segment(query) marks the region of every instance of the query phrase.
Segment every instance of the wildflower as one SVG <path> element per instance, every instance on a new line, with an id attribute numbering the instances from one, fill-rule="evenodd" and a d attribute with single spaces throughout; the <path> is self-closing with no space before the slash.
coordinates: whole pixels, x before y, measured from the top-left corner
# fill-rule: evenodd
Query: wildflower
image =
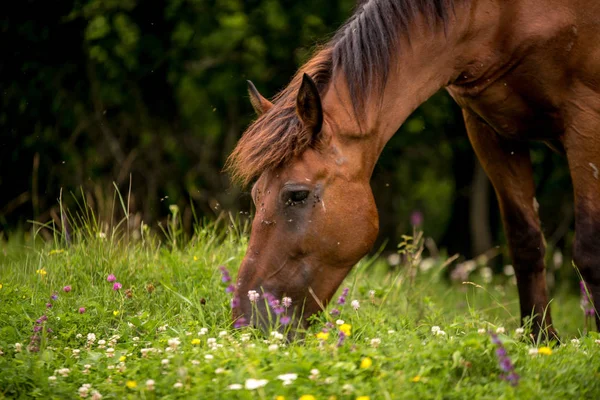
<path id="1" fill-rule="evenodd" d="M 224 337 L 228 335 L 227 331 L 220 331 L 219 333 L 219 337 Z"/>
<path id="2" fill-rule="evenodd" d="M 531 348 L 528 350 L 528 354 L 534 356 L 532 355 L 537 355 L 538 353 L 538 349 L 534 347 L 535 348 Z"/>
<path id="3" fill-rule="evenodd" d="M 337 321 L 336 319 L 336 324 L 338 325 L 342 325 L 346 322 L 344 320 L 338 319 Z"/>
<path id="4" fill-rule="evenodd" d="M 53 305 L 50 303 L 46 303 L 46 307 L 48 308 L 52 308 Z"/>
<path id="5" fill-rule="evenodd" d="M 277 379 L 282 380 L 284 386 L 290 385 L 293 381 L 297 379 L 298 375 L 294 373 L 287 373 L 289 374 L 284 374 L 277 376 Z"/>
<path id="6" fill-rule="evenodd" d="M 122 284 L 118 282 L 115 282 L 113 285 L 113 290 L 116 291 L 120 290 L 122 288 Z"/>
<path id="7" fill-rule="evenodd" d="M 260 294 L 254 290 L 250 290 L 249 292 L 248 290 L 248 296 L 250 301 L 254 303 L 255 302 L 260 298 Z"/>
<path id="8" fill-rule="evenodd" d="M 57 379 L 57 377 L 53 375 L 48 377 L 48 381 L 51 383 L 55 382 Z"/>
<path id="9" fill-rule="evenodd" d="M 541 346 L 538 350 L 538 354 L 547 355 L 551 355 L 552 353 L 552 349 L 546 346 L 542 347 Z"/>
<path id="10" fill-rule="evenodd" d="M 338 338 L 337 347 L 341 347 L 345 341 L 346 335 L 344 332 L 345 331 L 340 331 L 339 334 Z"/>
<path id="11" fill-rule="evenodd" d="M 126 383 L 126 387 L 132 389 L 136 388 L 137 386 L 137 382 L 134 380 L 128 380 Z"/>
<path id="12" fill-rule="evenodd" d="M 69 375 L 70 371 L 70 369 L 66 368 L 61 368 L 56 371 L 58 374 L 64 377 L 67 377 Z"/>
<path id="13" fill-rule="evenodd" d="M 352 326 L 349 324 L 344 323 L 339 326 L 339 330 L 345 334 L 345 336 L 351 336 L 351 332 Z"/>
<path id="14" fill-rule="evenodd" d="M 215 370 L 215 374 L 223 374 L 227 371 L 223 368 L 218 368 Z"/>
<path id="15" fill-rule="evenodd" d="M 439 326 L 432 326 L 431 331 L 434 334 L 436 334 L 441 330 Z"/>
<path id="16" fill-rule="evenodd" d="M 420 226 L 423 222 L 423 214 L 418 210 L 416 210 L 412 212 L 410 216 L 410 221 L 412 226 L 416 227 Z"/>
<path id="17" fill-rule="evenodd" d="M 80 397 L 85 398 L 87 397 L 91 386 L 90 384 L 83 384 L 78 390 Z"/>
<path id="18" fill-rule="evenodd" d="M 207 344 L 210 346 L 214 346 L 216 343 L 216 338 L 208 338 L 207 340 Z"/>
<path id="19" fill-rule="evenodd" d="M 515 334 L 518 336 L 519 336 L 523 335 L 524 331 L 524 329 L 522 328 L 518 328 L 515 330 Z"/>
<path id="20" fill-rule="evenodd" d="M 56 292 L 54 293 L 50 296 L 52 300 L 57 300 L 58 296 L 58 295 Z"/>
<path id="21" fill-rule="evenodd" d="M 63 287 L 63 291 L 67 293 L 71 291 L 71 287 L 72 286 L 68 285 Z"/>
<path id="22" fill-rule="evenodd" d="M 316 380 L 320 372 L 318 369 L 311 369 L 309 379 L 314 380 Z"/>
<path id="23" fill-rule="evenodd" d="M 247 325 L 248 324 L 246 318 L 242 317 L 239 317 L 234 323 L 234 328 L 237 329 L 241 328 L 242 327 Z"/>
<path id="24" fill-rule="evenodd" d="M 107 278 L 107 281 L 111 283 L 116 281 L 116 278 L 114 274 L 109 274 Z"/>
<path id="25" fill-rule="evenodd" d="M 285 308 L 289 308 L 292 304 L 292 299 L 289 297 L 283 297 L 282 300 L 282 304 Z"/>
<path id="26" fill-rule="evenodd" d="M 352 307 L 355 311 L 359 309 L 360 308 L 360 304 L 358 300 L 352 300 L 351 305 Z"/>
<path id="27" fill-rule="evenodd" d="M 126 356 L 123 355 L 119 357 L 119 361 L 122 362 L 124 362 L 126 360 Z"/>
<path id="28" fill-rule="evenodd" d="M 361 360 L 360 368 L 363 369 L 367 369 L 371 367 L 372 365 L 372 359 L 368 357 L 366 357 Z"/>
<path id="29" fill-rule="evenodd" d="M 268 346 L 268 350 L 271 351 L 277 351 L 279 349 L 279 345 L 275 344 L 272 344 Z"/>
<path id="30" fill-rule="evenodd" d="M 500 369 L 505 373 L 501 377 L 509 382 L 513 386 L 519 385 L 518 384 L 520 377 L 515 373 L 513 364 L 508 356 L 506 351 L 502 343 L 495 333 L 491 333 L 492 338 L 492 342 L 497 346 L 496 353 L 499 363 Z"/>
<path id="31" fill-rule="evenodd" d="M 278 396 L 277 396 L 275 400 L 285 400 L 285 397 L 280 395 Z"/>
<path id="32" fill-rule="evenodd" d="M 42 277 L 45 277 L 43 276 L 47 275 L 47 270 L 46 272 L 45 268 L 41 268 L 41 269 L 36 270 L 36 274 L 38 274 Z"/>
<path id="33" fill-rule="evenodd" d="M 579 339 L 575 338 L 571 340 L 571 342 L 574 346 L 578 347 L 580 344 L 580 343 Z"/>
<path id="34" fill-rule="evenodd" d="M 206 354 L 204 358 L 207 360 L 211 360 L 214 359 L 214 356 L 210 354 Z"/>
<path id="35" fill-rule="evenodd" d="M 282 325 L 286 325 L 290 323 L 291 322 L 291 318 L 290 317 L 286 315 L 281 317 L 280 322 Z"/>
<path id="36" fill-rule="evenodd" d="M 303 395 L 298 399 L 301 400 L 316 400 L 316 398 L 312 395 Z"/>
<path id="37" fill-rule="evenodd" d="M 379 346 L 381 343 L 381 339 L 379 338 L 372 338 L 370 342 L 371 346 L 375 348 L 379 347 Z"/>
<path id="38" fill-rule="evenodd" d="M 75 358 L 79 358 L 80 354 L 80 350 L 78 349 L 73 349 L 72 352 L 73 357 Z"/>
<path id="39" fill-rule="evenodd" d="M 82 314 L 85 313 L 86 309 L 85 307 L 80 307 L 78 311 L 81 315 Z"/>
<path id="40" fill-rule="evenodd" d="M 109 348 L 107 349 L 106 350 L 106 356 L 110 358 L 112 358 L 114 355 L 114 350 L 115 352 L 114 348 Z"/>
<path id="41" fill-rule="evenodd" d="M 328 339 L 329 335 L 329 333 L 327 332 L 320 332 L 316 334 L 317 339 L 322 340 L 324 341 Z"/>
<path id="42" fill-rule="evenodd" d="M 200 361 L 196 360 L 192 360 L 191 362 L 193 366 L 194 365 L 195 366 L 200 365 Z"/>
<path id="43" fill-rule="evenodd" d="M 226 287 L 225 292 L 228 293 L 233 293 L 235 289 L 233 285 L 230 285 Z"/>
<path id="44" fill-rule="evenodd" d="M 276 340 L 282 340 L 284 339 L 284 335 L 279 332 L 275 331 L 272 331 L 270 334 L 270 336 L 274 338 Z"/>
<path id="45" fill-rule="evenodd" d="M 496 329 L 496 333 L 499 334 L 504 334 L 505 332 L 505 328 L 503 327 L 499 327 Z"/>
<path id="46" fill-rule="evenodd" d="M 419 382 L 421 381 L 421 377 L 418 375 L 414 376 L 412 379 L 411 377 L 411 382 Z"/>
<path id="47" fill-rule="evenodd" d="M 240 390 L 244 387 L 240 384 L 232 384 L 228 386 L 228 389 L 231 390 Z"/>
<path id="48" fill-rule="evenodd" d="M 196 338 L 192 340 L 191 343 L 193 345 L 199 345 L 201 343 L 200 339 Z"/>
<path id="49" fill-rule="evenodd" d="M 118 316 L 120 312 L 118 310 L 114 310 L 113 313 L 114 316 Z"/>
<path id="50" fill-rule="evenodd" d="M 258 379 L 260 380 L 254 379 L 247 379 L 245 383 L 245 388 L 248 390 L 252 390 L 260 388 L 265 386 L 268 382 L 268 380 L 264 379 Z"/>
<path id="51" fill-rule="evenodd" d="M 359 396 L 355 399 L 358 400 L 370 400 L 370 397 L 368 396 Z"/>
<path id="52" fill-rule="evenodd" d="M 337 304 L 340 305 L 345 305 L 346 303 L 346 298 L 348 294 L 349 290 L 349 288 L 344 288 L 341 295 L 340 296 L 337 301 Z"/>
<path id="53" fill-rule="evenodd" d="M 180 343 L 180 340 L 177 338 L 172 338 L 168 340 L 168 344 L 169 346 L 172 350 L 176 350 Z"/>
<path id="54" fill-rule="evenodd" d="M 183 384 L 181 382 L 177 382 L 172 386 L 176 389 L 179 389 L 183 387 Z"/>
<path id="55" fill-rule="evenodd" d="M 335 308 L 331 310 L 330 313 L 333 316 L 338 316 L 340 313 L 339 309 Z"/>
<path id="56" fill-rule="evenodd" d="M 486 329 L 482 328 L 479 328 L 478 331 L 478 333 L 482 335 L 485 334 L 486 334 Z"/>
<path id="57" fill-rule="evenodd" d="M 198 334 L 199 335 L 206 335 L 208 332 L 208 328 L 201 328 Z"/>
<path id="58" fill-rule="evenodd" d="M 154 390 L 155 381 L 151 379 L 148 379 L 145 384 L 147 389 L 147 390 L 152 391 Z"/>
<path id="59" fill-rule="evenodd" d="M 162 358 L 161 363 L 163 366 L 167 366 L 169 363 L 169 359 L 163 359 Z"/>
<path id="60" fill-rule="evenodd" d="M 233 309 L 239 307 L 240 303 L 240 301 L 239 297 L 236 296 L 232 298 L 231 303 L 231 308 Z"/>
<path id="61" fill-rule="evenodd" d="M 94 390 L 93 392 L 92 390 L 92 395 L 91 400 L 101 400 L 103 396 L 96 390 Z"/>
<path id="62" fill-rule="evenodd" d="M 221 270 L 222 278 L 222 282 L 225 283 L 230 282 L 231 280 L 231 278 L 227 269 L 224 265 L 221 265 L 219 268 L 220 272 Z"/>
<path id="63" fill-rule="evenodd" d="M 371 301 L 374 301 L 375 300 L 375 296 L 376 292 L 375 290 L 370 290 L 369 293 L 369 299 L 370 297 Z"/>

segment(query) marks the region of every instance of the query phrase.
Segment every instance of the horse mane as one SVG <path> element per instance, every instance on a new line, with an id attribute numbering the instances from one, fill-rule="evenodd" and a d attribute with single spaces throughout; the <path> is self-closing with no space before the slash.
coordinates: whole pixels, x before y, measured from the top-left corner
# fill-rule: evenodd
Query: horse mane
<path id="1" fill-rule="evenodd" d="M 310 146 L 317 146 L 312 133 L 304 129 L 296 113 L 296 99 L 302 80 L 302 76 L 305 72 L 314 80 L 320 93 L 324 92 L 335 74 L 342 73 L 346 81 L 355 114 L 359 117 L 371 94 L 382 93 L 387 82 L 391 63 L 396 56 L 400 34 L 410 43 L 410 26 L 417 17 L 422 16 L 433 30 L 441 25 L 446 29 L 456 0 L 366 0 L 360 2 L 352 16 L 334 35 L 296 74 L 288 86 L 273 98 L 273 107 L 252 123 L 241 138 L 227 161 L 226 169 L 230 172 L 234 181 L 246 186 L 265 171 L 279 166 L 305 151 Z"/>

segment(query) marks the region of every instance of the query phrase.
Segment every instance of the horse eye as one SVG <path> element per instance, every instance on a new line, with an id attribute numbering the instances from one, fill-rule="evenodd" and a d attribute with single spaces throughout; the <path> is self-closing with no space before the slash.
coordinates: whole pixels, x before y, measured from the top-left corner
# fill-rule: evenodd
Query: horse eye
<path id="1" fill-rule="evenodd" d="M 308 198 L 309 192 L 308 190 L 297 190 L 299 191 L 295 191 L 291 192 L 290 197 L 291 202 L 300 202 L 305 200 Z"/>

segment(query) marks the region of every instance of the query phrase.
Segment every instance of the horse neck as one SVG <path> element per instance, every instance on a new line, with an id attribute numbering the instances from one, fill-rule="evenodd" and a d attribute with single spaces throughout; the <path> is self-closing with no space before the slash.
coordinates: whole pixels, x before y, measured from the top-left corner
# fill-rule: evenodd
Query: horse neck
<path id="1" fill-rule="evenodd" d="M 455 15 L 446 28 L 441 27 L 433 32 L 426 21 L 415 21 L 410 33 L 410 44 L 406 37 L 400 37 L 398 41 L 401 48 L 395 53 L 400 54 L 391 67 L 383 94 L 371 94 L 371 100 L 366 104 L 365 113 L 362 123 L 358 124 L 352 109 L 350 98 L 343 76 L 334 76 L 332 83 L 333 90 L 328 90 L 324 99 L 324 110 L 333 109 L 331 117 L 335 121 L 337 136 L 333 138 L 337 144 L 337 150 L 345 148 L 361 165 L 355 173 L 369 180 L 375 164 L 383 148 L 413 111 L 439 90 L 454 81 L 467 67 L 480 48 L 490 42 L 497 29 L 494 23 L 500 10 L 496 0 L 474 0 L 456 5 Z M 359 125 L 361 132 L 356 132 Z"/>

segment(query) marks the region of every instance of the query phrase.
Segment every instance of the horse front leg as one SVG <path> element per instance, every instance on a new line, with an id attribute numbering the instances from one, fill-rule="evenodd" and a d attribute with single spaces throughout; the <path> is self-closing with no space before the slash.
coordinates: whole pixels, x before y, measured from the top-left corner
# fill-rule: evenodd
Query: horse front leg
<path id="1" fill-rule="evenodd" d="M 467 111 L 463 113 L 469 138 L 479 160 L 495 190 L 501 212 L 503 223 L 516 276 L 520 303 L 521 321 L 533 316 L 532 332 L 537 338 L 540 333 L 548 339 L 557 339 L 556 333 L 552 325 L 546 281 L 544 258 L 545 254 L 545 244 L 539 221 L 532 168 L 528 145 L 525 143 L 510 141 L 499 136 L 496 132 L 477 116 Z"/>

